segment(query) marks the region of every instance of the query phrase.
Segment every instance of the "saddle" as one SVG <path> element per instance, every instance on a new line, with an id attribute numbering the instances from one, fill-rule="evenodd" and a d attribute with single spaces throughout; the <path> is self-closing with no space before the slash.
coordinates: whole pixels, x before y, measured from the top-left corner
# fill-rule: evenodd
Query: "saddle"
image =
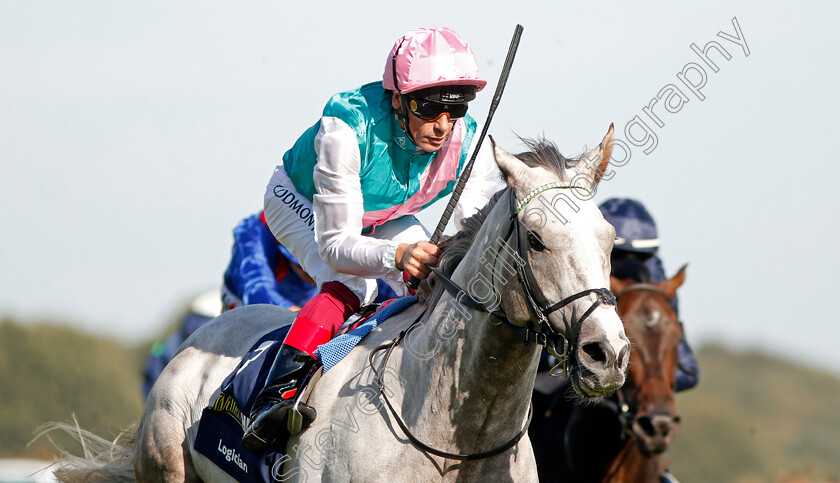
<path id="1" fill-rule="evenodd" d="M 251 422 L 248 416 L 260 390 L 265 384 L 269 370 L 291 325 L 287 325 L 269 332 L 259 339 L 243 357 L 236 369 L 223 381 L 218 395 L 212 403 L 203 410 L 194 445 L 195 449 L 236 480 L 246 482 L 270 482 L 287 480 L 289 475 L 282 475 L 282 465 L 290 458 L 284 453 L 289 435 L 282 436 L 276 441 L 260 456 L 245 450 L 241 444 L 243 434 Z M 316 352 L 319 361 L 309 373 L 295 401 L 295 405 L 305 405 L 322 374 L 338 364 L 376 325 L 416 302 L 416 297 L 406 297 L 364 307 L 347 321 L 338 335 L 329 342 L 320 346 Z M 298 413 L 297 418 L 292 412 L 289 416 L 290 434 L 296 434 L 303 429 L 303 417 Z"/>

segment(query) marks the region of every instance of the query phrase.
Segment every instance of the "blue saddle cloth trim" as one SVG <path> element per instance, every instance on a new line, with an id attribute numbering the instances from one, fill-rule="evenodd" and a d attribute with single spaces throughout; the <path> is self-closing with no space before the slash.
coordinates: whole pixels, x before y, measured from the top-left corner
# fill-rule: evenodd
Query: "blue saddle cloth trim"
<path id="1" fill-rule="evenodd" d="M 275 441 L 262 455 L 251 453 L 242 448 L 241 442 L 247 417 L 259 391 L 264 385 L 270 368 L 289 329 L 289 325 L 268 333 L 258 340 L 236 368 L 221 385 L 222 391 L 214 402 L 203 410 L 194 444 L 194 448 L 237 481 L 253 483 L 286 481 L 291 475 L 282 475 L 283 463 L 289 459 L 285 452 L 288 434 Z"/>
<path id="2" fill-rule="evenodd" d="M 337 337 L 324 344 L 318 346 L 315 354 L 323 365 L 323 372 L 325 373 L 337 364 L 369 333 L 381 322 L 414 304 L 417 300 L 417 296 L 409 296 L 394 300 L 355 329 Z"/>

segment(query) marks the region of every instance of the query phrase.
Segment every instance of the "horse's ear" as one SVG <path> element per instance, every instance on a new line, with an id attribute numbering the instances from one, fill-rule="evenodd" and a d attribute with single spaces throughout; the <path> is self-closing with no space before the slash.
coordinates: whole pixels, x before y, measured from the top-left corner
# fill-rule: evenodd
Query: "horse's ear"
<path id="1" fill-rule="evenodd" d="M 684 264 L 678 271 L 675 276 L 668 280 L 659 284 L 658 284 L 663 291 L 665 291 L 668 296 L 673 299 L 675 297 L 677 289 L 684 283 L 686 275 L 686 269 L 688 264 Z"/>
<path id="2" fill-rule="evenodd" d="M 611 123 L 607 132 L 599 147 L 601 152 L 601 155 L 595 175 L 595 183 L 598 183 L 605 172 L 608 166 L 610 160 L 613 147 L 614 137 L 614 124 Z"/>
<path id="3" fill-rule="evenodd" d="M 599 153 L 600 157 L 597 162 L 597 166 L 594 171 L 594 184 L 598 184 L 607 168 L 611 157 L 614 139 L 614 125 L 612 122 L 607 132 L 599 147 Z"/>
<path id="4" fill-rule="evenodd" d="M 493 148 L 494 156 L 502 175 L 503 180 L 509 187 L 513 188 L 514 179 L 517 179 L 518 175 L 526 169 L 526 165 L 515 156 L 509 153 L 497 145 L 492 136 L 489 136 Z"/>
<path id="5" fill-rule="evenodd" d="M 602 178 L 608 167 L 611 156 L 614 140 L 614 125 L 611 123 L 607 133 L 598 147 L 591 150 L 582 155 L 580 159 L 585 160 L 584 164 L 590 171 L 585 175 L 591 180 L 591 187 L 595 187 Z"/>

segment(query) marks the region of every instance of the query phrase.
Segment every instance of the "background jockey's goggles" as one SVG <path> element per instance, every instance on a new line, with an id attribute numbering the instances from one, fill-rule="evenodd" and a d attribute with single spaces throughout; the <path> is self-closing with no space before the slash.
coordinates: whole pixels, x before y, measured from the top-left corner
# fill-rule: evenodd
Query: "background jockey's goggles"
<path id="1" fill-rule="evenodd" d="M 435 120 L 445 113 L 448 113 L 450 119 L 455 119 L 464 117 L 468 109 L 468 105 L 466 102 L 462 103 L 444 103 L 408 96 L 408 100 L 407 107 L 414 115 L 424 120 Z"/>

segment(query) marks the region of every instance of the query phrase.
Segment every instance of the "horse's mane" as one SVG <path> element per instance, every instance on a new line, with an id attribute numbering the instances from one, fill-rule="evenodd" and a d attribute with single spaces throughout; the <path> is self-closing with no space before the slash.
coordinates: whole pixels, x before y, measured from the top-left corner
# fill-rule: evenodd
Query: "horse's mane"
<path id="1" fill-rule="evenodd" d="M 462 221 L 462 229 L 454 235 L 443 237 L 439 245 L 441 252 L 437 267 L 446 277 L 450 277 L 471 246 L 477 233 L 485 220 L 497 202 L 508 189 L 506 188 L 495 193 L 484 207 L 470 217 L 466 218 Z M 443 292 L 444 288 L 436 274 L 433 273 L 422 282 L 417 290 L 418 301 L 423 304 L 432 304 L 437 302 Z"/>
<path id="2" fill-rule="evenodd" d="M 508 189 L 504 189 L 495 193 L 484 207 L 472 216 L 463 220 L 461 231 L 450 237 L 444 237 L 439 244 L 441 254 L 437 268 L 446 276 L 450 277 L 466 254 L 473 242 L 477 233 L 485 220 L 500 198 Z M 578 160 L 565 158 L 554 143 L 543 138 L 536 139 L 520 138 L 529 150 L 515 156 L 530 167 L 543 167 L 562 177 L 566 169 L 575 165 Z M 434 272 L 420 284 L 417 294 L 419 303 L 430 304 L 436 303 L 445 289 Z"/>

